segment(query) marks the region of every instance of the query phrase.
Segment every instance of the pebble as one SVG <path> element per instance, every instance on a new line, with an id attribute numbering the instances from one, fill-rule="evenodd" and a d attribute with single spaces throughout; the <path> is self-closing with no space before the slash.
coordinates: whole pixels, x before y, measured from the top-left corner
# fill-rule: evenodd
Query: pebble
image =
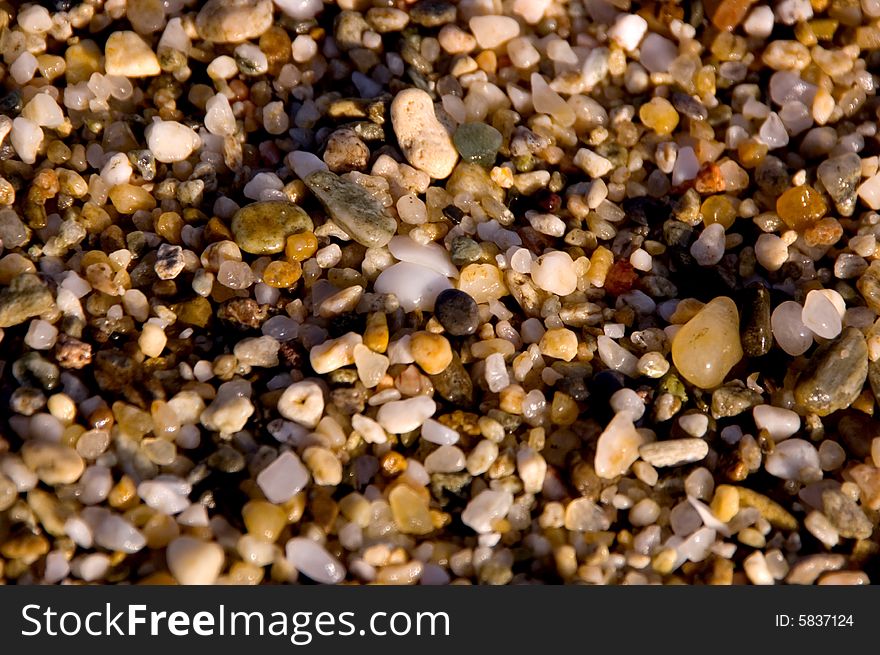
<path id="1" fill-rule="evenodd" d="M 741 341 L 744 354 L 749 357 L 759 357 L 768 353 L 773 345 L 773 335 L 771 321 L 771 308 L 769 292 L 765 286 L 758 284 L 749 287 L 743 292 L 740 305 L 741 309 Z"/>
<path id="2" fill-rule="evenodd" d="M 806 297 L 802 313 L 802 321 L 805 326 L 818 336 L 827 339 L 832 339 L 839 335 L 842 329 L 842 314 L 837 307 L 845 307 L 844 301 L 835 290 L 811 290 Z"/>
<path id="3" fill-rule="evenodd" d="M 868 354 L 865 338 L 857 328 L 847 327 L 837 339 L 819 347 L 810 359 L 806 368 L 801 372 L 794 390 L 795 400 L 806 410 L 824 416 L 851 405 L 862 391 L 868 373 Z"/>
<path id="4" fill-rule="evenodd" d="M 503 136 L 497 129 L 484 123 L 464 123 L 458 127 L 453 135 L 453 142 L 463 161 L 474 163 L 487 168 L 493 165 L 503 142 Z"/>
<path id="5" fill-rule="evenodd" d="M 569 255 L 561 251 L 555 251 L 540 256 L 532 262 L 530 271 L 533 282 L 541 289 L 562 296 L 566 296 L 574 292 L 577 288 L 578 275 L 574 264 Z"/>
<path id="6" fill-rule="evenodd" d="M 23 273 L 14 278 L 7 287 L 0 291 L 0 328 L 5 328 L 20 324 L 30 318 L 44 313 L 50 310 L 54 304 L 54 300 L 50 291 L 35 274 Z"/>
<path id="7" fill-rule="evenodd" d="M 822 494 L 822 509 L 823 513 L 842 538 L 867 539 L 873 534 L 874 526 L 857 503 L 840 491 L 835 489 L 826 489 Z"/>
<path id="8" fill-rule="evenodd" d="M 421 436 L 426 441 L 440 445 L 453 445 L 459 441 L 460 437 L 459 433 L 455 430 L 444 425 L 433 419 L 428 418 L 421 427 Z"/>
<path id="9" fill-rule="evenodd" d="M 132 31 L 114 31 L 108 38 L 105 45 L 105 71 L 108 76 L 120 76 L 132 78 L 156 76 L 162 73 L 158 58 L 149 45 L 140 35 Z"/>
<path id="10" fill-rule="evenodd" d="M 250 384 L 242 380 L 234 380 L 220 385 L 216 396 L 212 403 L 200 414 L 200 422 L 205 428 L 227 435 L 231 435 L 242 430 L 255 408 L 249 397 L 251 392 Z"/>
<path id="11" fill-rule="evenodd" d="M 256 478 L 257 484 L 269 502 L 279 504 L 287 502 L 306 486 L 309 480 L 309 472 L 297 455 L 289 451 L 284 451 L 276 459 L 259 473 Z"/>
<path id="12" fill-rule="evenodd" d="M 430 96 L 420 89 L 411 88 L 397 93 L 391 105 L 391 120 L 395 135 L 406 159 L 414 167 L 426 173 L 434 179 L 444 179 L 450 176 L 458 159 L 458 153 L 451 137 L 436 116 L 434 106 Z M 491 17 L 475 17 L 472 21 Z M 518 26 L 513 19 L 505 18 Z"/>
<path id="13" fill-rule="evenodd" d="M 333 222 L 354 240 L 367 247 L 381 247 L 387 244 L 395 234 L 397 227 L 396 220 L 388 214 L 379 202 L 362 186 L 335 175 L 329 171 L 316 171 L 307 176 L 304 182 L 325 208 Z"/>
<path id="14" fill-rule="evenodd" d="M 77 481 L 85 470 L 85 464 L 81 456 L 73 449 L 58 443 L 53 443 L 41 441 L 26 441 L 21 448 L 21 457 L 27 467 L 35 472 L 40 481 L 48 485 L 58 485 L 71 484 Z"/>
<path id="15" fill-rule="evenodd" d="M 471 296 L 457 289 L 446 289 L 438 294 L 434 303 L 434 315 L 446 332 L 453 336 L 465 336 L 475 333 L 480 323 L 480 314 L 477 304 Z"/>
<path id="16" fill-rule="evenodd" d="M 635 14 L 620 14 L 617 18 L 612 26 L 608 31 L 608 37 L 623 49 L 629 51 L 633 51 L 638 47 L 648 28 L 648 24 L 646 20 L 640 16 Z"/>
<path id="17" fill-rule="evenodd" d="M 429 418 L 433 416 L 436 410 L 436 404 L 432 399 L 425 396 L 417 396 L 406 400 L 392 401 L 381 405 L 375 419 L 383 429 L 393 434 L 404 434 L 420 427 Z"/>
<path id="18" fill-rule="evenodd" d="M 849 153 L 826 159 L 817 166 L 817 175 L 842 216 L 851 216 L 854 212 L 857 200 L 857 190 L 861 177 L 861 160 L 856 153 Z"/>
<path id="19" fill-rule="evenodd" d="M 278 401 L 278 411 L 283 417 L 310 428 L 316 428 L 323 414 L 325 406 L 323 392 L 319 385 L 313 381 L 305 380 L 290 385 L 283 393 Z"/>
<path id="20" fill-rule="evenodd" d="M 714 299 L 706 305 L 676 333 L 672 343 L 672 359 L 679 373 L 689 382 L 700 388 L 709 389 L 721 384 L 731 368 L 741 360 L 743 355 L 739 332 L 739 316 L 736 305 L 732 299 L 722 296 Z"/>
<path id="21" fill-rule="evenodd" d="M 507 16 L 489 15 L 485 16 L 475 16 L 469 20 L 469 26 L 480 48 L 487 50 L 496 48 L 519 35 L 520 31 L 519 25 L 515 19 Z"/>
<path id="22" fill-rule="evenodd" d="M 192 129 L 176 121 L 156 120 L 146 128 L 145 132 L 148 148 L 157 161 L 165 163 L 173 163 L 185 160 L 201 145 L 201 139 Z"/>
<path id="23" fill-rule="evenodd" d="M 200 38 L 217 43 L 238 43 L 259 37 L 273 25 L 273 0 L 208 0 L 201 8 L 195 20 L 195 26 Z M 291 4 L 289 0 L 284 4 Z"/>
<path id="24" fill-rule="evenodd" d="M 821 471 L 818 451 L 810 442 L 800 439 L 788 439 L 776 445 L 773 451 L 766 457 L 764 465 L 767 472 L 777 477 L 787 480 L 797 480 L 803 482 L 813 482 L 821 478 Z"/>
<path id="25" fill-rule="evenodd" d="M 375 293 L 394 294 L 399 302 L 402 309 L 407 312 L 411 312 L 415 310 L 433 311 L 435 307 L 435 302 L 440 293 L 452 287 L 447 277 L 433 269 L 409 262 L 400 262 L 389 267 L 382 271 L 373 284 Z"/>
<path id="26" fill-rule="evenodd" d="M 644 442 L 644 437 L 636 429 L 628 412 L 618 412 L 598 438 L 594 465 L 595 473 L 602 478 L 611 479 L 625 474 L 639 457 L 639 449 Z"/>
<path id="27" fill-rule="evenodd" d="M 179 536 L 169 543 L 166 552 L 166 560 L 170 571 L 180 585 L 210 585 L 215 583 L 225 563 L 225 555 L 221 546 L 217 543 L 204 541 L 190 536 Z"/>
<path id="28" fill-rule="evenodd" d="M 658 467 L 664 467 L 677 466 L 703 460 L 708 453 L 708 443 L 701 438 L 683 438 L 654 442 L 641 445 L 638 450 L 639 456 L 653 466 Z"/>
<path id="29" fill-rule="evenodd" d="M 233 217 L 230 226 L 237 245 L 246 252 L 259 255 L 274 254 L 283 251 L 288 237 L 295 234 L 313 231 L 314 227 L 312 220 L 304 210 L 297 205 L 286 201 L 270 200 L 253 203 L 239 209 Z"/>
<path id="30" fill-rule="evenodd" d="M 582 532 L 600 532 L 606 530 L 610 527 L 611 522 L 605 511 L 593 501 L 587 498 L 576 498 L 566 506 L 564 517 L 564 527 L 568 530 Z"/>
<path id="31" fill-rule="evenodd" d="M 806 352 L 813 343 L 813 335 L 810 329 L 805 326 L 802 319 L 804 309 L 796 301 L 786 301 L 777 306 L 771 316 L 771 324 L 774 340 L 788 355 L 799 356 Z"/>
<path id="32" fill-rule="evenodd" d="M 410 534 L 423 535 L 428 534 L 435 529 L 430 514 L 428 504 L 424 496 L 404 483 L 394 487 L 389 495 L 388 499 L 397 529 L 404 534 Z"/>
<path id="33" fill-rule="evenodd" d="M 702 266 L 713 266 L 720 262 L 724 254 L 725 246 L 725 230 L 723 225 L 719 223 L 713 223 L 705 228 L 698 239 L 691 246 L 690 251 L 697 263 Z"/>
<path id="34" fill-rule="evenodd" d="M 797 433 L 801 425 L 801 420 L 797 413 L 790 410 L 769 405 L 759 405 L 752 408 L 754 421 L 759 430 L 765 430 L 775 442 L 779 442 Z"/>
<path id="35" fill-rule="evenodd" d="M 388 248 L 392 255 L 398 260 L 421 265 L 436 271 L 447 277 L 453 278 L 458 277 L 459 271 L 452 262 L 448 251 L 439 244 L 432 242 L 423 245 L 418 243 L 411 238 L 403 236 L 395 236 L 388 242 Z"/>
<path id="36" fill-rule="evenodd" d="M 488 489 L 481 492 L 468 503 L 461 515 L 462 522 L 479 534 L 485 534 L 492 532 L 494 524 L 508 514 L 513 504 L 513 495 L 508 491 L 494 490 Z"/>
<path id="37" fill-rule="evenodd" d="M 335 339 L 329 339 L 311 349 L 309 353 L 310 364 L 315 373 L 322 375 L 354 363 L 354 350 L 355 346 L 362 343 L 362 337 L 354 332 L 349 332 L 344 335 Z"/>
<path id="38" fill-rule="evenodd" d="M 458 447 L 449 445 L 444 445 L 439 447 L 428 455 L 424 461 L 424 468 L 429 474 L 442 473 L 454 473 L 460 471 L 465 468 L 466 459 L 464 454 Z"/>
<path id="39" fill-rule="evenodd" d="M 290 566 L 317 583 L 324 584 L 337 584 L 345 578 L 346 568 L 320 544 L 306 537 L 295 537 L 287 542 L 285 549 L 286 558 Z"/>
<path id="40" fill-rule="evenodd" d="M 305 449 L 303 453 L 303 460 L 311 473 L 315 484 L 321 486 L 335 486 L 340 484 L 342 480 L 343 472 L 342 464 L 333 452 L 326 448 L 316 446 L 312 446 Z"/>
<path id="41" fill-rule="evenodd" d="M 410 349 L 416 363 L 429 375 L 435 375 L 440 373 L 448 367 L 452 360 L 452 349 L 447 339 L 441 335 L 428 332 L 417 332 L 411 335 Z"/>

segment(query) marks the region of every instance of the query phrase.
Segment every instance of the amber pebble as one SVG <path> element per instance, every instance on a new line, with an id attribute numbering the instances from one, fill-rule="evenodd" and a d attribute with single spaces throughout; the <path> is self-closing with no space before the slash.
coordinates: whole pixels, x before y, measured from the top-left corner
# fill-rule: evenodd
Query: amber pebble
<path id="1" fill-rule="evenodd" d="M 288 236 L 285 247 L 285 256 L 290 260 L 301 262 L 313 256 L 317 250 L 318 246 L 318 242 L 316 236 L 311 232 L 303 232 Z"/>
<path id="2" fill-rule="evenodd" d="M 639 110 L 639 116 L 643 124 L 657 133 L 662 136 L 671 134 L 677 126 L 679 122 L 679 115 L 671 103 L 664 98 L 655 96 L 649 102 L 642 105 Z"/>
<path id="3" fill-rule="evenodd" d="M 285 261 L 271 261 L 265 268 L 262 274 L 263 282 L 269 286 L 276 288 L 290 288 L 299 280 L 302 275 L 302 266 L 298 261 L 294 260 L 289 262 Z"/>
<path id="4" fill-rule="evenodd" d="M 737 146 L 737 151 L 740 163 L 745 168 L 753 168 L 760 164 L 766 156 L 769 150 L 768 146 L 752 139 L 746 139 Z"/>
<path id="5" fill-rule="evenodd" d="M 156 200 L 150 193 L 141 187 L 126 183 L 115 186 L 110 190 L 109 197 L 113 205 L 120 214 L 131 214 L 138 210 L 151 210 L 156 207 Z"/>
<path id="6" fill-rule="evenodd" d="M 722 195 L 708 197 L 703 203 L 700 212 L 705 226 L 717 223 L 721 224 L 726 230 L 732 226 L 736 218 L 736 211 L 728 198 Z"/>
<path id="7" fill-rule="evenodd" d="M 169 242 L 173 244 L 179 244 L 181 241 L 181 233 L 184 223 L 180 215 L 176 212 L 163 212 L 156 221 L 156 233 L 163 237 Z"/>
<path id="8" fill-rule="evenodd" d="M 819 192 L 809 185 L 803 185 L 786 190 L 777 200 L 776 207 L 777 214 L 791 229 L 802 230 L 811 226 L 824 216 L 828 209 L 827 203 Z"/>

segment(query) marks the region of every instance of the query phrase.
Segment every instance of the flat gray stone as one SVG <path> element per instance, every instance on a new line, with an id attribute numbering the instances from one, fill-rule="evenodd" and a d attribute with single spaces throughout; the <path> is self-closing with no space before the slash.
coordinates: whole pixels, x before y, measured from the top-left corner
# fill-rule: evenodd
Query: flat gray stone
<path id="1" fill-rule="evenodd" d="M 379 202 L 364 188 L 357 184 L 346 180 L 328 171 L 316 171 L 305 178 L 304 182 L 325 208 L 333 222 L 355 241 L 367 247 L 382 247 L 388 243 L 397 230 L 397 224 L 394 218 L 388 214 Z"/>

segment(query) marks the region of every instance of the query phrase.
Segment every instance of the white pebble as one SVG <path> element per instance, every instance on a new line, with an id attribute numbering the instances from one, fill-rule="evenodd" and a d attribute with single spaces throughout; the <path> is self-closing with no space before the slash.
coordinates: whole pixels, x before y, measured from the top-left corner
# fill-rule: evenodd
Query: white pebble
<path id="1" fill-rule="evenodd" d="M 792 436 L 800 429 L 801 420 L 799 415 L 790 410 L 769 405 L 758 405 L 753 408 L 753 416 L 755 423 L 759 430 L 766 430 L 776 443 Z"/>
<path id="2" fill-rule="evenodd" d="M 297 537 L 288 541 L 285 547 L 287 561 L 293 568 L 316 582 L 323 584 L 337 584 L 345 578 L 346 568 L 320 544 L 306 537 Z"/>
<path id="3" fill-rule="evenodd" d="M 436 409 L 436 403 L 430 398 L 426 396 L 418 396 L 404 400 L 388 402 L 380 407 L 375 420 L 387 431 L 394 434 L 403 434 L 419 428 L 428 418 L 432 417 Z"/>
<path id="4" fill-rule="evenodd" d="M 270 464 L 259 473 L 256 479 L 257 484 L 266 497 L 270 502 L 278 504 L 286 502 L 306 486 L 309 479 L 309 472 L 296 454 L 286 450 L 281 454 Z"/>
<path id="5" fill-rule="evenodd" d="M 156 120 L 145 129 L 148 147 L 158 162 L 173 163 L 185 160 L 191 155 L 194 150 L 200 146 L 201 142 L 198 136 L 192 129 L 178 122 Z"/>
<path id="6" fill-rule="evenodd" d="M 513 495 L 508 491 L 492 490 L 488 489 L 483 491 L 471 500 L 461 514 L 461 519 L 463 523 L 478 533 L 485 534 L 492 531 L 492 525 L 497 521 L 505 517 L 513 504 Z"/>
<path id="7" fill-rule="evenodd" d="M 835 294 L 839 299 L 839 294 L 832 290 L 812 290 L 807 294 L 802 311 L 802 323 L 816 335 L 823 338 L 832 339 L 840 334 L 842 330 L 842 318 L 835 304 L 825 291 Z M 840 302 L 843 302 L 841 297 Z"/>

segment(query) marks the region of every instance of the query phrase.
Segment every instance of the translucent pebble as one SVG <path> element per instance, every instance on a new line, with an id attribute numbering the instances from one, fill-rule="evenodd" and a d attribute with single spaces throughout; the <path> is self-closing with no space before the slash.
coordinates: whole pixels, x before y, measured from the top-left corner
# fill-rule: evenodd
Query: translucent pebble
<path id="1" fill-rule="evenodd" d="M 823 338 L 832 339 L 840 334 L 842 330 L 842 317 L 828 293 L 836 294 L 842 305 L 843 301 L 834 290 L 812 290 L 807 294 L 801 315 L 802 323 L 816 335 Z"/>
<path id="2" fill-rule="evenodd" d="M 411 193 L 402 195 L 397 201 L 396 206 L 400 219 L 404 222 L 409 224 L 418 225 L 425 223 L 427 220 L 427 209 L 424 202 L 417 196 Z"/>
<path id="3" fill-rule="evenodd" d="M 765 459 L 765 469 L 772 475 L 787 480 L 797 480 L 803 482 L 812 482 L 821 478 L 821 469 L 818 451 L 810 442 L 800 439 L 788 439 L 776 445 L 773 451 Z"/>
<path id="4" fill-rule="evenodd" d="M 274 0 L 275 5 L 284 13 L 294 19 L 300 21 L 312 20 L 324 7 L 322 0 Z"/>
<path id="5" fill-rule="evenodd" d="M 283 315 L 278 315 L 269 319 L 261 326 L 261 330 L 264 335 L 269 336 L 280 342 L 290 341 L 298 336 L 299 328 L 299 323 L 288 317 Z"/>
<path id="6" fill-rule="evenodd" d="M 613 25 L 608 31 L 609 38 L 626 51 L 634 51 L 639 45 L 648 28 L 648 22 L 643 18 L 635 14 L 621 14 L 616 20 Z"/>
<path id="7" fill-rule="evenodd" d="M 532 97 L 533 105 L 536 112 L 545 113 L 553 117 L 555 122 L 566 127 L 574 124 L 576 116 L 574 111 L 568 103 L 555 91 L 551 88 L 539 73 L 533 73 L 531 77 Z"/>
<path id="8" fill-rule="evenodd" d="M 771 112 L 761 126 L 758 135 L 758 139 L 772 150 L 786 146 L 789 141 L 789 136 L 784 124 L 777 113 Z"/>
<path id="9" fill-rule="evenodd" d="M 309 472 L 297 455 L 289 451 L 285 451 L 259 473 L 256 479 L 258 486 L 269 501 L 273 503 L 283 503 L 288 501 L 297 493 L 305 487 L 309 479 Z"/>
<path id="10" fill-rule="evenodd" d="M 112 551 L 117 551 L 127 553 L 136 553 L 146 545 L 146 539 L 143 534 L 128 521 L 119 515 L 109 514 L 100 523 L 94 533 L 94 540 L 97 545 Z"/>
<path id="11" fill-rule="evenodd" d="M 813 335 L 810 329 L 805 326 L 802 319 L 803 309 L 799 303 L 792 301 L 785 301 L 776 307 L 771 316 L 771 327 L 775 341 L 785 352 L 792 356 L 799 356 L 806 352 L 813 343 Z"/>
<path id="12" fill-rule="evenodd" d="M 299 572 L 316 582 L 323 584 L 337 584 L 345 578 L 346 568 L 322 546 L 311 539 L 304 537 L 297 537 L 288 541 L 285 547 L 285 551 L 288 563 Z"/>
<path id="13" fill-rule="evenodd" d="M 220 136 L 231 136 L 235 131 L 235 118 L 228 99 L 224 94 L 218 93 L 212 97 L 207 101 L 204 122 L 206 129 L 211 133 Z"/>
<path id="14" fill-rule="evenodd" d="M 84 472 L 80 479 L 79 484 L 81 492 L 77 499 L 84 505 L 95 505 L 104 501 L 108 496 L 113 485 L 113 479 L 110 470 L 104 466 L 93 465 L 88 467 Z"/>
<path id="15" fill-rule="evenodd" d="M 43 139 L 43 132 L 39 125 L 27 118 L 20 116 L 14 119 L 12 125 L 12 129 L 10 133 L 10 140 L 12 145 L 22 162 L 26 164 L 31 164 L 35 163 L 38 149 Z"/>
<path id="16" fill-rule="evenodd" d="M 227 260 L 221 263 L 217 274 L 217 281 L 222 285 L 232 289 L 245 289 L 251 286 L 255 282 L 255 277 L 249 265 L 245 262 L 239 262 Z"/>
<path id="17" fill-rule="evenodd" d="M 759 264 L 769 271 L 774 271 L 779 270 L 788 259 L 788 243 L 776 234 L 761 234 L 756 241 L 755 246 L 755 254 Z"/>
<path id="18" fill-rule="evenodd" d="M 759 430 L 766 430 L 774 441 L 778 442 L 793 436 L 800 428 L 801 420 L 798 414 L 790 410 L 769 405 L 758 405 L 753 408 L 753 416 L 755 423 Z"/>
<path id="19" fill-rule="evenodd" d="M 429 418 L 433 416 L 436 409 L 436 403 L 426 396 L 417 396 L 406 400 L 394 401 L 383 404 L 377 413 L 376 420 L 385 430 L 394 434 L 402 434 L 418 428 Z"/>
<path id="20" fill-rule="evenodd" d="M 156 120 L 145 129 L 147 144 L 157 161 L 165 163 L 173 163 L 186 160 L 201 143 L 199 136 L 191 129 L 179 122 Z"/>
<path id="21" fill-rule="evenodd" d="M 36 57 L 28 51 L 23 51 L 10 66 L 9 71 L 13 79 L 17 84 L 22 85 L 26 84 L 32 79 L 38 68 L 38 63 Z"/>
<path id="22" fill-rule="evenodd" d="M 640 53 L 639 59 L 642 65 L 648 71 L 652 73 L 664 73 L 668 72 L 670 66 L 678 55 L 678 48 L 673 42 L 658 34 L 651 32 L 644 38 L 639 49 Z"/>
<path id="23" fill-rule="evenodd" d="M 25 336 L 25 344 L 31 348 L 38 350 L 47 350 L 52 348 L 56 341 L 58 334 L 58 330 L 54 325 L 44 320 L 36 319 L 31 321 L 28 331 Z"/>
<path id="24" fill-rule="evenodd" d="M 692 148 L 688 146 L 679 149 L 672 172 L 672 182 L 673 186 L 678 186 L 684 182 L 696 178 L 700 168 L 700 164 Z"/>
<path id="25" fill-rule="evenodd" d="M 703 266 L 712 266 L 720 262 L 724 254 L 725 246 L 725 227 L 720 223 L 714 223 L 707 226 L 700 235 L 698 239 L 691 245 L 690 251 L 697 263 Z"/>
<path id="26" fill-rule="evenodd" d="M 632 353 L 622 347 L 609 337 L 602 335 L 598 337 L 598 353 L 603 363 L 609 368 L 620 372 L 629 377 L 636 377 L 638 374 L 638 358 Z"/>
<path id="27" fill-rule="evenodd" d="M 487 490 L 481 492 L 468 503 L 461 516 L 462 522 L 476 532 L 482 534 L 491 532 L 495 522 L 505 517 L 513 504 L 513 496 L 509 491 Z"/>
<path id="28" fill-rule="evenodd" d="M 563 296 L 573 293 L 577 287 L 577 271 L 571 258 L 567 253 L 560 251 L 554 251 L 541 256 L 531 263 L 531 274 L 533 282 L 540 288 L 551 293 Z"/>
<path id="29" fill-rule="evenodd" d="M 433 419 L 428 418 L 423 424 L 421 428 L 421 437 L 427 441 L 440 445 L 453 445 L 458 442 L 460 436 L 457 431 L 444 425 Z"/>
<path id="30" fill-rule="evenodd" d="M 454 473 L 465 469 L 465 455 L 458 447 L 451 445 L 442 445 L 427 456 L 424 462 L 425 469 L 429 474 L 434 473 Z"/>
<path id="31" fill-rule="evenodd" d="M 494 49 L 520 34 L 519 24 L 513 17 L 494 15 L 487 16 L 476 16 L 470 19 L 469 26 L 481 49 Z"/>
<path id="32" fill-rule="evenodd" d="M 43 93 L 38 93 L 23 109 L 21 115 L 33 121 L 39 126 L 54 129 L 60 127 L 64 124 L 64 115 L 62 110 L 57 103 L 50 95 Z"/>
<path id="33" fill-rule="evenodd" d="M 417 309 L 424 311 L 432 311 L 437 296 L 442 290 L 453 288 L 447 277 L 431 268 L 408 262 L 399 262 L 381 272 L 374 284 L 374 291 L 378 293 L 392 293 L 396 295 L 404 311 L 411 312 Z"/>
<path id="34" fill-rule="evenodd" d="M 70 569 L 67 559 L 63 551 L 59 550 L 55 550 L 47 554 L 45 562 L 45 569 L 43 579 L 47 584 L 56 584 L 68 576 Z"/>
<path id="35" fill-rule="evenodd" d="M 623 412 L 627 413 L 633 422 L 638 421 L 644 415 L 645 409 L 645 404 L 643 399 L 633 390 L 626 387 L 615 392 L 611 397 L 609 403 L 613 411 L 617 414 Z"/>
<path id="36" fill-rule="evenodd" d="M 415 242 L 409 236 L 393 236 L 388 244 L 388 249 L 395 258 L 401 261 L 408 262 L 429 268 L 447 277 L 458 277 L 458 269 L 452 262 L 448 251 L 439 244 L 432 242 L 423 245 Z"/>
<path id="37" fill-rule="evenodd" d="M 499 353 L 494 353 L 485 359 L 485 378 L 490 392 L 497 393 L 509 386 L 510 382 L 508 372 L 505 364 L 503 355 Z"/>
<path id="38" fill-rule="evenodd" d="M 782 106 L 789 102 L 798 101 L 807 106 L 812 106 L 817 90 L 816 86 L 803 80 L 796 72 L 785 70 L 776 72 L 770 77 L 769 90 L 772 101 L 778 105 Z"/>
<path id="39" fill-rule="evenodd" d="M 101 177 L 109 188 L 111 187 L 129 182 L 133 173 L 133 168 L 126 153 L 117 153 L 108 158 L 100 172 Z"/>
<path id="40" fill-rule="evenodd" d="M 157 479 L 141 482 L 137 488 L 137 492 L 140 498 L 150 507 L 165 514 L 172 515 L 179 513 L 189 506 L 190 502 L 188 498 L 188 485 L 182 487 L 177 480 Z"/>

